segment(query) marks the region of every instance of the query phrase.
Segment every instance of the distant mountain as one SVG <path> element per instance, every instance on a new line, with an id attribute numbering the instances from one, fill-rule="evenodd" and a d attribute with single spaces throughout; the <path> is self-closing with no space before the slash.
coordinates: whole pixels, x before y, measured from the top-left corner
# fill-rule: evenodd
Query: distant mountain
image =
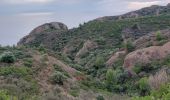
<path id="1" fill-rule="evenodd" d="M 170 4 L 167 4 L 167 6 L 162 6 L 154 5 L 149 7 L 143 8 L 139 10 L 134 11 L 118 16 L 109 16 L 98 18 L 95 20 L 102 21 L 117 20 L 129 18 L 135 18 L 147 16 L 159 16 L 161 14 L 170 14 Z"/>

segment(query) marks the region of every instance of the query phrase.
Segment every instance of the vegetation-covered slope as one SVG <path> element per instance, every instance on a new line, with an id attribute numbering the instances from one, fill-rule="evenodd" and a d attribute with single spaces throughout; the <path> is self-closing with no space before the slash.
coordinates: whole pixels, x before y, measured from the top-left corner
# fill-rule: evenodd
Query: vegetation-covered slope
<path id="1" fill-rule="evenodd" d="M 47 100 L 51 98 L 55 100 L 59 98 L 63 100 L 84 100 L 89 99 L 105 100 L 121 99 L 119 100 L 127 99 L 131 97 L 135 100 L 144 100 L 146 99 L 139 96 L 148 96 L 149 100 L 155 95 L 160 94 L 160 95 L 154 99 L 168 98 L 169 94 L 169 90 L 163 88 L 169 87 L 169 67 L 170 63 L 169 56 L 169 50 L 166 49 L 158 51 L 157 49 L 151 50 L 157 46 L 161 46 L 169 42 L 170 38 L 170 24 L 169 5 L 165 6 L 152 6 L 120 16 L 106 17 L 101 18 L 82 24 L 80 24 L 78 28 L 70 29 L 68 30 L 64 24 L 60 23 L 48 23 L 34 29 L 29 35 L 25 37 L 19 42 L 17 47 L 1 47 L 0 56 L 0 75 L 2 79 L 2 85 L 7 84 L 0 93 L 8 97 L 8 95 L 14 95 L 14 99 L 19 97 L 24 100 L 29 98 L 33 99 L 41 99 L 42 96 Z M 15 94 L 10 90 L 16 91 L 20 90 L 20 94 Z M 12 88 L 8 85 L 14 85 L 17 89 Z M 154 60 L 146 57 L 156 57 Z M 115 94 L 120 94 L 123 96 L 115 96 Z M 133 57 L 133 61 L 129 61 L 129 59 Z M 165 57 L 158 57 L 162 54 Z M 25 82 L 19 84 L 21 80 Z M 169 44 L 165 46 L 169 48 Z M 129 57 L 130 54 L 135 55 Z M 136 63 L 136 58 L 139 61 Z M 128 64 L 129 62 L 134 64 Z M 36 96 L 33 98 L 32 95 Z M 128 66 L 128 69 L 125 67 Z"/>

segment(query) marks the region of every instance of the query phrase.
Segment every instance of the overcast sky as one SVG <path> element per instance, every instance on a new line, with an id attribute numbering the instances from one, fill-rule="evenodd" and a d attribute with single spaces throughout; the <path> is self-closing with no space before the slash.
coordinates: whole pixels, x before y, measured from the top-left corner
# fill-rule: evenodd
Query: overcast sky
<path id="1" fill-rule="evenodd" d="M 3 45 L 11 45 L 16 44 L 19 40 L 19 39 L 28 34 L 34 28 L 39 25 L 49 22 L 53 22 L 53 21 L 66 23 L 65 24 L 70 28 L 77 27 L 79 23 L 87 22 L 88 21 L 94 19 L 98 17 L 106 16 L 110 16 L 122 14 L 133 10 L 140 9 L 140 8 L 152 5 L 165 5 L 170 2 L 170 0 L 0 0 L 0 44 Z"/>

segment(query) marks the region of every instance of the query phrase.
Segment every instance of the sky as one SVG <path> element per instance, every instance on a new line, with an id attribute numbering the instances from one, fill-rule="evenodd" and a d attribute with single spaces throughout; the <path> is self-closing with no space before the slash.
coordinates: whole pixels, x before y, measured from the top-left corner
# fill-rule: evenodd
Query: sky
<path id="1" fill-rule="evenodd" d="M 135 10 L 152 5 L 165 5 L 169 3 L 170 3 L 170 0 L 0 0 L 0 45 L 4 46 L 9 45 L 14 45 L 24 36 L 28 34 L 32 30 L 36 27 L 42 24 L 50 22 L 61 22 L 65 24 L 70 28 L 76 27 L 81 23 L 83 23 L 96 18 L 104 16 L 111 16 L 123 14 L 127 12 Z"/>

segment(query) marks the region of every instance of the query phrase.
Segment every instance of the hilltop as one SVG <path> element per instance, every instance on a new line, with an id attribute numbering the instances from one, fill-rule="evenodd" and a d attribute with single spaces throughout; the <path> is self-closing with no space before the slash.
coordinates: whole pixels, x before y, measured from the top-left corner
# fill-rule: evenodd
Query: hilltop
<path id="1" fill-rule="evenodd" d="M 154 5 L 150 7 L 143 8 L 139 10 L 130 12 L 119 16 L 110 16 L 98 18 L 83 24 L 76 28 L 68 29 L 64 23 L 56 22 L 46 23 L 34 29 L 26 36 L 21 39 L 16 47 L 0 47 L 0 84 L 2 89 L 1 93 L 8 97 L 12 95 L 17 100 L 28 100 L 26 99 L 37 100 L 89 100 L 93 99 L 102 100 L 126 100 L 130 99 L 135 100 L 144 100 L 146 99 L 151 100 L 152 96 L 155 99 L 163 99 L 168 98 L 169 94 L 168 88 L 170 80 L 170 56 L 169 58 L 170 50 L 170 3 L 166 6 L 160 6 Z"/>

